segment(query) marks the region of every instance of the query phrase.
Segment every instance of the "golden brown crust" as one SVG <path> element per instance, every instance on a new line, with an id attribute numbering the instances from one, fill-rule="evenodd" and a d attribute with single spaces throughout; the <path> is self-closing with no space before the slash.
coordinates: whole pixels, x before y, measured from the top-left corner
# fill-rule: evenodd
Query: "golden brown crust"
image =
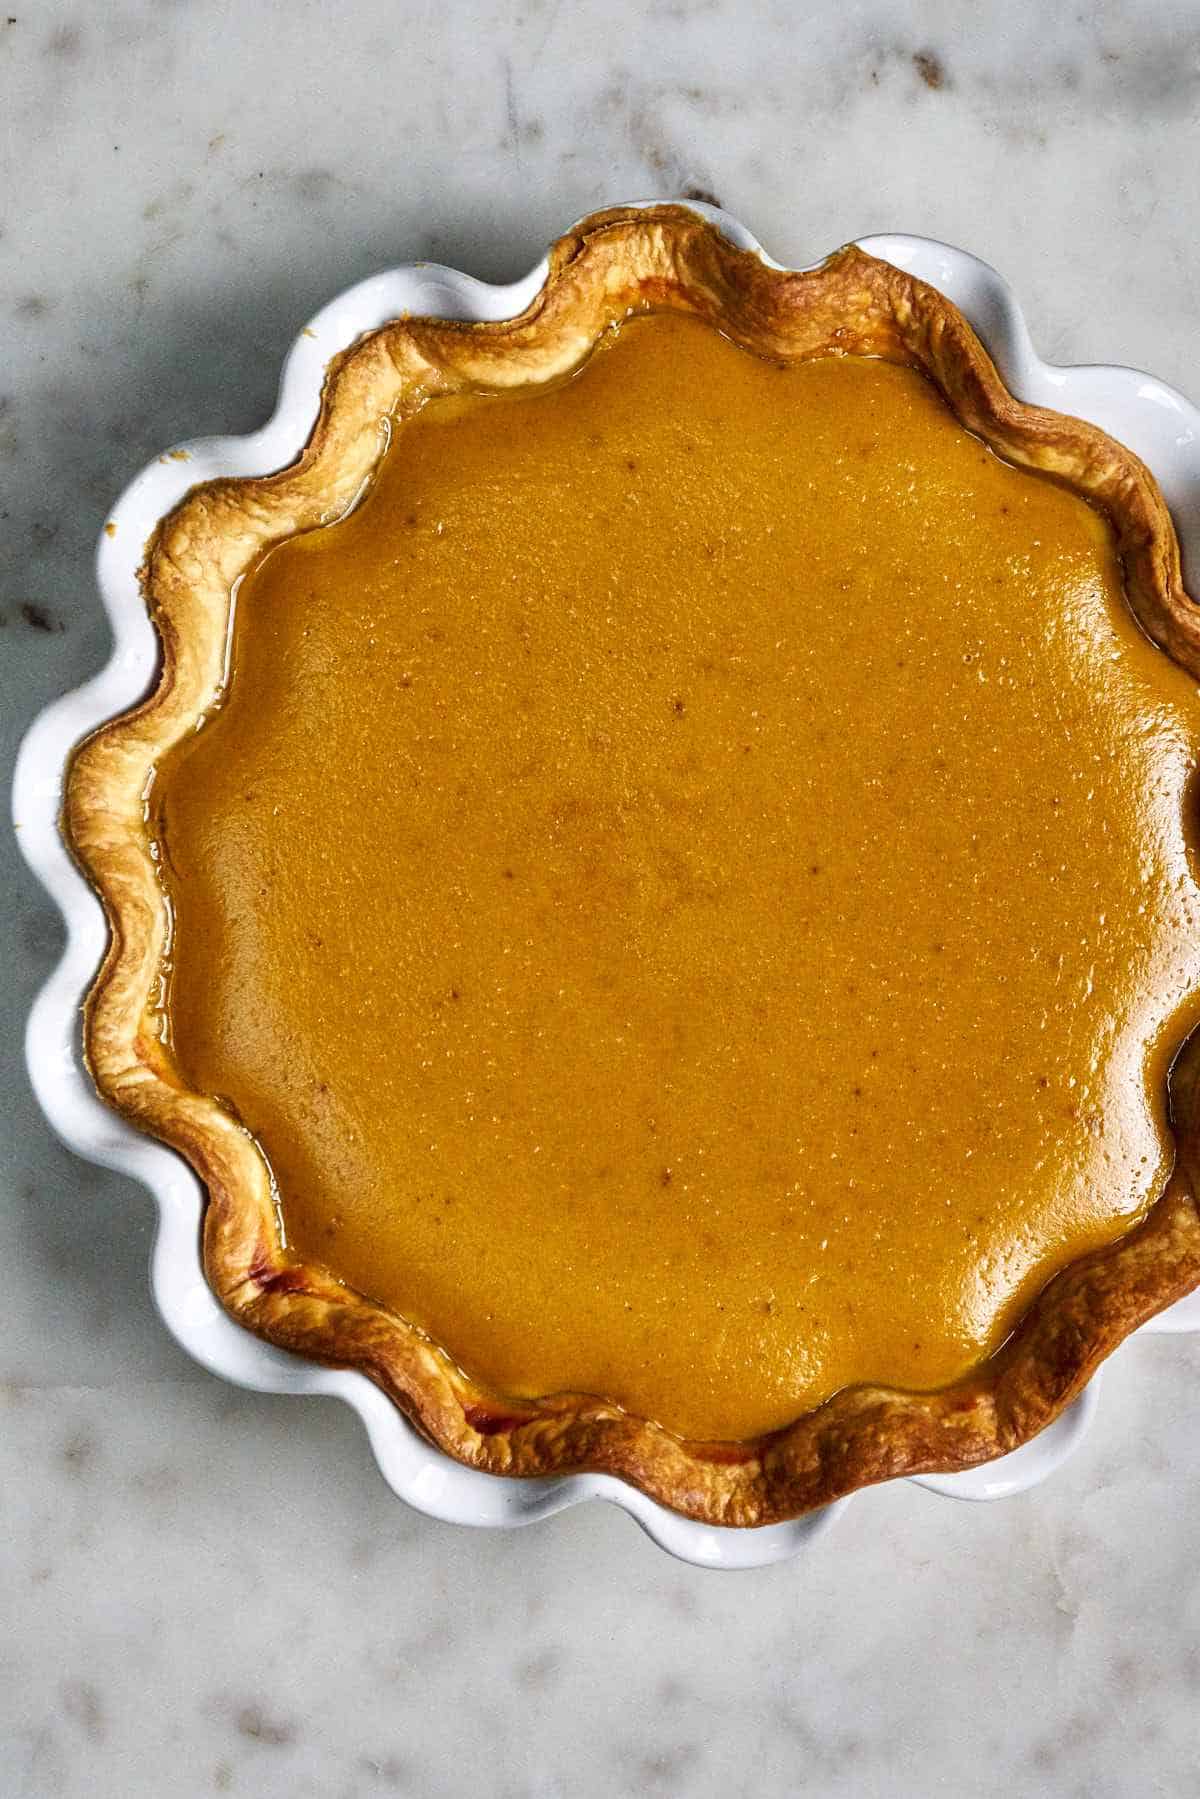
<path id="1" fill-rule="evenodd" d="M 522 1476 L 592 1468 L 625 1477 L 674 1510 L 713 1523 L 756 1526 L 793 1516 L 871 1482 L 918 1471 L 963 1469 L 1014 1449 L 1050 1423 L 1127 1332 L 1200 1282 L 1200 1221 L 1193 1182 L 1200 1166 L 1200 1056 L 1181 1056 L 1173 1086 L 1180 1163 L 1166 1191 L 1140 1226 L 1109 1248 L 1072 1265 L 1047 1286 L 1003 1349 L 970 1378 L 938 1393 L 913 1394 L 877 1387 L 848 1388 L 772 1437 L 742 1444 L 695 1444 L 587 1395 L 510 1402 L 482 1390 L 419 1332 L 283 1248 L 268 1167 L 255 1141 L 217 1101 L 185 1088 L 161 1039 L 155 1006 L 168 919 L 144 823 L 144 795 L 156 763 L 221 697 L 231 587 L 265 546 L 342 513 L 371 476 L 386 438 L 382 420 L 407 414 L 432 393 L 548 380 L 575 367 L 602 332 L 635 310 L 669 307 L 695 312 L 753 351 L 789 360 L 837 352 L 875 355 L 919 367 L 939 386 L 962 421 L 1011 461 L 1054 475 L 1105 508 L 1116 530 L 1131 605 L 1149 635 L 1200 676 L 1200 615 L 1182 590 L 1177 537 L 1156 482 L 1138 459 L 1094 427 L 1014 400 L 962 315 L 936 291 L 851 246 L 803 274 L 771 270 L 683 207 L 597 214 L 553 247 L 547 283 L 522 317 L 491 325 L 402 319 L 368 335 L 330 364 L 317 428 L 297 463 L 269 478 L 217 481 L 196 489 L 162 522 L 148 547 L 143 586 L 164 648 L 159 686 L 142 706 L 103 727 L 75 753 L 67 789 L 64 830 L 107 909 L 112 941 L 86 1006 L 86 1053 L 99 1089 L 117 1109 L 185 1154 L 208 1189 L 204 1250 L 209 1279 L 226 1307 L 253 1331 L 309 1357 L 366 1370 L 441 1449 L 476 1468 Z"/>

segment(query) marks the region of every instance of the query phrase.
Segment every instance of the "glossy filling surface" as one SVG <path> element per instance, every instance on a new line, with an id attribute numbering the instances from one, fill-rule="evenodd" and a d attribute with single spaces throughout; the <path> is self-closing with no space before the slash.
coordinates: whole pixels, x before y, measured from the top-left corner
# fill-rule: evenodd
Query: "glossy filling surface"
<path id="1" fill-rule="evenodd" d="M 275 548 L 240 586 L 227 703 L 159 768 L 150 810 L 176 923 L 164 1022 L 184 1079 L 230 1101 L 271 1160 L 288 1244 L 420 1326 L 496 1393 L 599 1392 L 692 1437 L 745 1437 L 781 1425 L 851 1381 L 933 1388 L 991 1354 L 1054 1270 L 1125 1231 L 1159 1194 L 1172 1156 L 1164 1115 L 1167 1067 L 1197 975 L 1200 910 L 1183 823 L 1200 722 L 1195 685 L 1141 635 L 1126 609 L 1110 527 L 1076 495 L 996 459 L 913 370 L 849 357 L 778 367 L 744 353 L 698 322 L 661 315 L 625 324 L 568 383 L 523 393 L 436 400 L 397 430 L 370 495 L 348 519 Z"/>

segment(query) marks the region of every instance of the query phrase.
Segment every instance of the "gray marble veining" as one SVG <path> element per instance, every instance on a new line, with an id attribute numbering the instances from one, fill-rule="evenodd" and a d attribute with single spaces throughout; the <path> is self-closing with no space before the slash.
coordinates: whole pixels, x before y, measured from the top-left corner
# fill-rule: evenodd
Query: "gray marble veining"
<path id="1" fill-rule="evenodd" d="M 229 1391 L 186 1362 L 151 1315 L 144 1272 L 152 1218 L 145 1195 L 60 1150 L 36 1114 L 19 1064 L 21 1020 L 58 947 L 57 923 L 10 848 L 0 848 L 0 1383 L 1 1788 L 16 1795 L 371 1794 L 626 1795 L 1045 1793 L 1104 1799 L 1194 1791 L 1200 1744 L 1200 1338 L 1141 1341 L 1114 1359 L 1093 1438 L 1054 1483 L 1018 1500 L 971 1509 L 905 1487 L 863 1496 L 814 1555 L 790 1567 L 722 1579 L 671 1564 L 623 1518 L 596 1506 L 513 1536 L 465 1533 L 407 1514 L 382 1487 L 355 1421 L 330 1403 L 270 1400 Z M 853 235 L 898 228 L 961 242 L 1014 280 L 1042 353 L 1059 360 L 1128 360 L 1195 392 L 1200 29 L 1191 5 L 1102 5 L 1081 11 L 866 2 L 806 8 L 731 0 L 495 0 L 492 5 L 268 4 L 12 1 L 0 24 L 0 754 L 6 773 L 23 726 L 48 697 L 100 666 L 108 638 L 90 580 L 91 544 L 109 501 L 144 460 L 180 436 L 253 427 L 269 410 L 282 354 L 301 321 L 341 286 L 394 261 L 431 256 L 493 279 L 516 276 L 573 217 L 610 199 L 689 189 L 719 196 L 784 261 L 807 261 Z"/>

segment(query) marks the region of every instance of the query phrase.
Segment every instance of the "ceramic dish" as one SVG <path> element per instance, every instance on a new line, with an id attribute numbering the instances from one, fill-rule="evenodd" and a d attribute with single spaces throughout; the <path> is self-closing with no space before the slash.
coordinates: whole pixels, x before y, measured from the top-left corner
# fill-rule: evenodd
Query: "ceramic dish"
<path id="1" fill-rule="evenodd" d="M 158 519 L 198 480 L 267 473 L 294 460 L 314 424 L 326 364 L 359 335 L 404 312 L 493 321 L 521 312 L 544 282 L 545 264 L 511 286 L 489 286 L 437 265 L 419 264 L 382 273 L 333 300 L 303 331 L 286 362 L 276 414 L 262 430 L 245 437 L 196 440 L 167 452 L 137 477 L 116 505 L 100 539 L 97 577 L 114 635 L 114 654 L 102 673 L 46 710 L 32 726 L 19 757 L 13 801 L 22 851 L 64 914 L 68 937 L 62 960 L 35 1002 L 26 1036 L 30 1074 L 39 1102 L 64 1141 L 82 1156 L 134 1176 L 151 1188 L 160 1209 L 151 1280 L 158 1307 L 177 1341 L 214 1373 L 256 1390 L 337 1395 L 360 1413 L 384 1477 L 404 1501 L 440 1520 L 508 1526 L 533 1521 L 586 1498 L 604 1498 L 630 1513 L 661 1546 L 682 1559 L 710 1567 L 751 1567 L 786 1558 L 823 1533 L 849 1498 L 788 1523 L 743 1531 L 688 1521 L 612 1477 L 587 1474 L 516 1480 L 475 1472 L 448 1459 L 419 1436 L 387 1397 L 361 1374 L 324 1368 L 284 1353 L 242 1330 L 222 1311 L 204 1279 L 199 1252 L 203 1191 L 189 1168 L 171 1151 L 136 1133 L 99 1100 L 80 1061 L 79 1007 L 104 951 L 105 928 L 99 905 L 66 854 L 57 825 L 64 765 L 73 745 L 98 724 L 140 698 L 154 678 L 158 651 L 137 583 L 143 548 Z M 1142 373 L 1117 367 L 1055 368 L 1038 360 L 1010 290 L 988 265 L 952 248 L 916 237 L 880 236 L 859 240 L 862 248 L 932 284 L 960 307 L 984 341 L 1010 390 L 1021 399 L 1091 420 L 1136 451 L 1151 467 L 1174 514 L 1187 574 L 1200 575 L 1200 413 L 1177 393 Z M 1099 1383 L 1094 1379 L 1082 1398 L 1042 1435 L 1011 1455 L 961 1474 L 916 1476 L 917 1485 L 967 1500 L 1001 1497 L 1040 1482 L 1074 1449 L 1095 1412 Z M 1156 1331 L 1200 1329 L 1200 1296 L 1194 1294 L 1144 1327 Z M 764 255 L 754 239 L 725 213 L 696 204 L 735 244 Z"/>

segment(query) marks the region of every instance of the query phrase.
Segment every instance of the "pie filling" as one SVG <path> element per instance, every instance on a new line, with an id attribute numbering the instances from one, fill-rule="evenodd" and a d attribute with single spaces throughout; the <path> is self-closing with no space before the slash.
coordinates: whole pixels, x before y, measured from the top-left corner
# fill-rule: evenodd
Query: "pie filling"
<path id="1" fill-rule="evenodd" d="M 348 518 L 272 549 L 240 584 L 227 701 L 158 767 L 149 814 L 175 922 L 162 1027 L 185 1082 L 228 1101 L 270 1159 L 289 1248 L 422 1327 L 486 1388 L 505 1394 L 600 1393 L 691 1438 L 744 1438 L 783 1425 L 850 1382 L 934 1389 L 983 1362 L 1056 1269 L 1127 1231 L 1161 1192 L 1173 1155 L 1164 1111 L 1169 1057 L 1196 1015 L 1200 905 L 1183 818 L 1200 726 L 1196 685 L 1138 632 L 1107 521 L 1066 488 L 1005 464 L 960 425 L 913 369 L 851 356 L 775 366 L 684 315 L 630 320 L 568 382 L 436 400 L 397 428 L 369 495 Z"/>

